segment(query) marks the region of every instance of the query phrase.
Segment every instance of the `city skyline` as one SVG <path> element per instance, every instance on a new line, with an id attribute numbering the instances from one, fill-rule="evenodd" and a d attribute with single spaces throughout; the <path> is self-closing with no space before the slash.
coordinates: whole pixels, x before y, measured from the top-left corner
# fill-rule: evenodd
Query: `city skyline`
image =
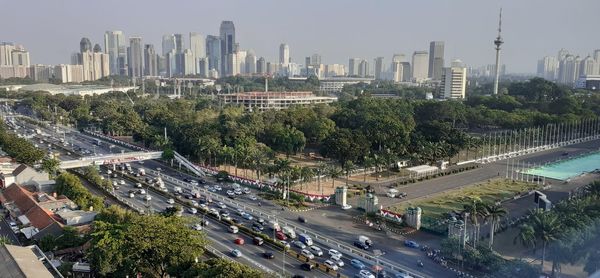
<path id="1" fill-rule="evenodd" d="M 44 2 L 36 3 L 36 9 L 32 9 L 32 17 L 43 21 L 53 20 L 53 24 L 28 24 L 6 30 L 2 33 L 2 40 L 24 45 L 32 54 L 31 61 L 35 64 L 55 64 L 66 63 L 70 54 L 76 51 L 77 42 L 83 37 L 90 38 L 93 44 L 103 45 L 104 33 L 109 30 L 122 30 L 126 37 L 141 37 L 144 44 L 160 45 L 163 34 L 187 34 L 194 32 L 204 35 L 219 35 L 219 26 L 223 20 L 232 20 L 236 27 L 236 39 L 242 49 L 254 50 L 257 57 L 264 57 L 268 61 L 278 61 L 279 46 L 283 41 L 289 45 L 291 60 L 302 65 L 304 57 L 317 53 L 321 55 L 325 64 L 344 63 L 351 57 L 362 57 L 371 62 L 376 57 L 385 57 L 389 62 L 394 53 L 401 53 L 409 56 L 415 51 L 427 50 L 430 41 L 445 41 L 445 65 L 457 57 L 472 67 L 494 63 L 494 46 L 492 42 L 497 28 L 497 13 L 500 6 L 504 9 L 503 36 L 508 43 L 503 46 L 503 61 L 512 73 L 535 73 L 537 57 L 554 54 L 557 48 L 565 48 L 574 53 L 589 54 L 600 45 L 600 39 L 582 34 L 592 33 L 592 7 L 600 4 L 588 0 L 588 5 L 570 6 L 561 2 L 539 8 L 535 4 L 510 1 L 506 3 L 481 3 L 470 1 L 453 1 L 452 5 L 437 1 L 407 4 L 397 3 L 357 3 L 341 6 L 339 1 L 317 3 L 320 8 L 314 11 L 314 17 L 321 19 L 315 22 L 298 21 L 304 16 L 293 13 L 275 13 L 271 11 L 287 11 L 305 6 L 297 3 L 283 3 L 268 1 L 253 3 L 230 1 L 223 3 L 189 4 L 169 21 L 155 19 L 165 10 L 151 1 L 143 9 L 148 16 L 131 16 L 130 9 L 139 9 L 139 5 L 130 4 L 122 5 L 120 9 L 113 9 L 110 1 L 100 4 L 69 1 L 65 3 L 70 9 L 58 9 Z M 345 15 L 354 16 L 364 15 L 371 20 L 352 21 L 338 16 L 324 16 L 328 7 L 335 7 Z M 559 14 L 565 19 L 558 22 L 545 21 L 543 25 L 531 21 L 536 15 L 551 18 Z M 402 28 L 423 20 L 422 8 L 428 8 L 429 24 L 424 21 L 419 28 Z M 393 8 L 412 9 L 418 12 L 388 17 Z M 198 12 L 194 7 L 203 10 L 210 8 L 211 12 L 201 17 L 191 15 Z M 6 15 L 5 20 L 19 21 L 14 15 Z M 268 13 L 272 20 L 257 20 Z M 104 14 L 111 12 L 110 21 L 106 21 Z M 573 11 L 565 15 L 566 7 Z M 369 13 L 377 13 L 374 18 L 369 17 Z M 440 25 L 434 22 L 454 22 Z M 84 10 L 95 10 L 85 14 Z M 7 3 L 8 8 L 15 3 Z M 337 32 L 331 33 L 332 27 Z M 554 41 L 561 41 L 560 46 Z"/>

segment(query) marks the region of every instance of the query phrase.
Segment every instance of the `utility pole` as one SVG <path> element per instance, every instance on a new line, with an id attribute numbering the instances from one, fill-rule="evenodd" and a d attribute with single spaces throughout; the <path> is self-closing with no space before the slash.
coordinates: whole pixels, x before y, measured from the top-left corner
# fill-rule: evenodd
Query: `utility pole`
<path id="1" fill-rule="evenodd" d="M 501 46 L 503 44 L 503 40 L 501 37 L 501 27 L 502 9 L 500 9 L 499 21 L 498 34 L 497 38 L 494 41 L 496 53 L 495 77 L 494 86 L 494 95 L 498 95 L 499 72 L 500 69 L 499 58 Z"/>

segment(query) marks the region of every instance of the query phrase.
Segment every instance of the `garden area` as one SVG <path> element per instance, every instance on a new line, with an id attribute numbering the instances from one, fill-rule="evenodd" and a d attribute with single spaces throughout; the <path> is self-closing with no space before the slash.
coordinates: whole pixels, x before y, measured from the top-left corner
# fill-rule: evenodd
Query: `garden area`
<path id="1" fill-rule="evenodd" d="M 541 185 L 516 181 L 512 181 L 503 179 L 495 179 L 487 182 L 466 187 L 454 189 L 431 196 L 405 202 L 389 208 L 392 211 L 404 213 L 408 207 L 413 207 L 417 206 L 421 208 L 423 212 L 423 217 L 443 219 L 446 213 L 463 211 L 464 205 L 469 204 L 469 200 L 478 199 L 485 203 L 493 203 L 506 200 L 523 193 L 538 189 Z"/>

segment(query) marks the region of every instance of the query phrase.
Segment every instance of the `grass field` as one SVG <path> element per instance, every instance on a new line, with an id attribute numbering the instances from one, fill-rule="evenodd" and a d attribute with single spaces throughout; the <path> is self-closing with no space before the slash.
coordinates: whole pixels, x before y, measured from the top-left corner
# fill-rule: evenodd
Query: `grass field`
<path id="1" fill-rule="evenodd" d="M 443 218 L 445 213 L 455 211 L 461 211 L 464 205 L 472 198 L 479 198 L 484 202 L 493 202 L 502 201 L 513 197 L 516 195 L 541 187 L 540 185 L 529 183 L 504 180 L 505 179 L 498 179 L 475 185 L 447 191 L 431 196 L 402 203 L 395 206 L 391 206 L 390 210 L 401 213 L 405 213 L 406 208 L 418 206 L 423 210 L 423 216 L 438 218 Z"/>

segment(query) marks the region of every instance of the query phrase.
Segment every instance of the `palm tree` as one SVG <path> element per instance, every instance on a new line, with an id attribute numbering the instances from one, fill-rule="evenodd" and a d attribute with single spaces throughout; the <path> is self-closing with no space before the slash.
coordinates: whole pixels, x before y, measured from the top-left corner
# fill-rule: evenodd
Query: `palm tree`
<path id="1" fill-rule="evenodd" d="M 331 165 L 327 170 L 327 174 L 332 180 L 332 188 L 336 187 L 335 186 L 335 178 L 337 178 L 340 176 L 341 172 L 341 171 L 337 166 L 333 165 Z"/>
<path id="2" fill-rule="evenodd" d="M 506 209 L 500 205 L 496 204 L 485 204 L 486 219 L 490 220 L 490 236 L 489 247 L 491 251 L 492 249 L 494 239 L 494 235 L 496 227 L 496 223 L 499 222 L 500 218 L 504 217 L 507 213 Z"/>
<path id="3" fill-rule="evenodd" d="M 317 166 L 316 171 L 318 186 L 322 196 L 323 194 L 323 189 L 321 185 L 321 175 L 325 173 L 326 173 L 327 167 L 326 169 L 327 165 L 326 164 L 321 162 Z"/>
<path id="4" fill-rule="evenodd" d="M 530 218 L 530 222 L 535 234 L 536 238 L 542 241 L 543 245 L 542 250 L 542 259 L 541 264 L 542 270 L 544 265 L 546 248 L 548 244 L 558 239 L 563 233 L 563 228 L 561 224 L 560 220 L 556 214 L 552 212 L 547 212 L 540 209 L 536 209 L 532 214 Z"/>
<path id="5" fill-rule="evenodd" d="M 589 193 L 596 198 L 600 198 L 600 181 L 593 181 L 593 182 L 589 184 L 586 188 Z"/>
<path id="6" fill-rule="evenodd" d="M 535 232 L 533 228 L 530 224 L 525 223 L 519 226 L 519 232 L 515 238 L 514 237 L 513 244 L 521 243 L 520 244 L 527 248 L 535 247 L 536 243 Z M 535 248 L 534 251 L 535 253 Z"/>
<path id="7" fill-rule="evenodd" d="M 0 235 L 0 245 L 10 244 L 11 243 L 10 239 L 6 236 L 4 235 Z"/>
<path id="8" fill-rule="evenodd" d="M 366 182 L 367 170 L 375 164 L 375 160 L 373 157 L 369 156 L 365 156 L 363 162 L 364 171 L 363 172 L 363 182 Z"/>
<path id="9" fill-rule="evenodd" d="M 315 173 L 312 168 L 308 167 L 302 167 L 300 170 L 301 188 L 302 191 L 303 189 L 303 184 L 306 183 L 310 182 L 315 175 Z"/>
<path id="10" fill-rule="evenodd" d="M 464 212 L 468 213 L 470 222 L 473 224 L 473 245 L 477 247 L 477 242 L 479 238 L 479 223 L 478 218 L 485 215 L 485 206 L 479 198 L 471 198 L 470 202 L 463 206 L 464 208 Z"/>
<path id="11" fill-rule="evenodd" d="M 346 187 L 348 186 L 349 176 L 349 175 L 351 171 L 354 167 L 354 163 L 353 165 L 352 161 L 346 161 L 343 166 L 346 173 Z"/>

